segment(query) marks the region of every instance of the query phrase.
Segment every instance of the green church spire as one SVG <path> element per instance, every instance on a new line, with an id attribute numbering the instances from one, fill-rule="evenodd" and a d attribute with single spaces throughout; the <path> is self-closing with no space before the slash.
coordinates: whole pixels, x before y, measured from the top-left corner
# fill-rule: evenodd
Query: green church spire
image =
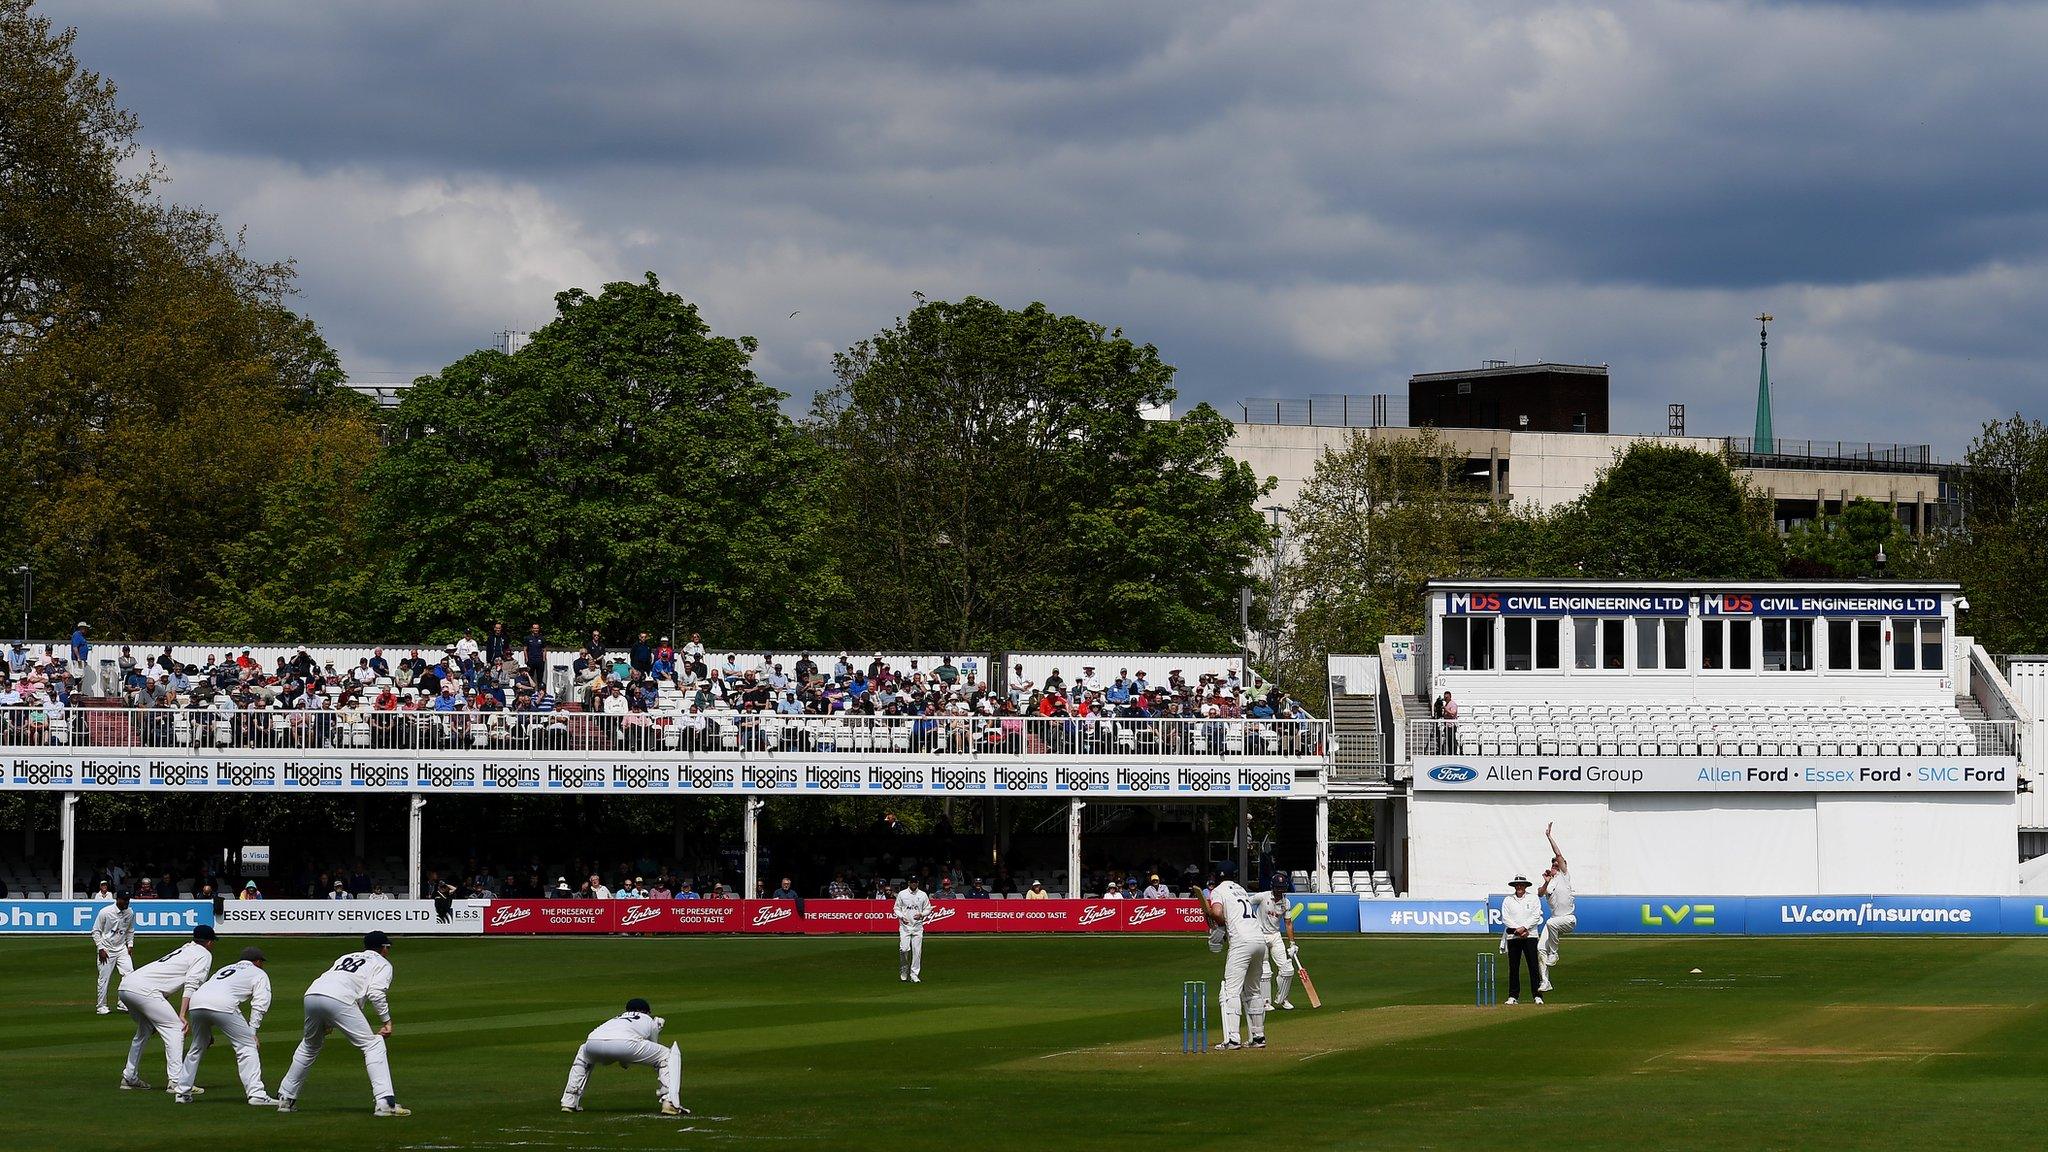
<path id="1" fill-rule="evenodd" d="M 1760 322 L 1760 363 L 1758 390 L 1752 451 L 1761 454 L 1769 454 L 1775 451 L 1772 417 L 1772 404 L 1768 366 L 1768 323 L 1775 319 L 1770 314 L 1764 313 L 1755 318 Z"/>

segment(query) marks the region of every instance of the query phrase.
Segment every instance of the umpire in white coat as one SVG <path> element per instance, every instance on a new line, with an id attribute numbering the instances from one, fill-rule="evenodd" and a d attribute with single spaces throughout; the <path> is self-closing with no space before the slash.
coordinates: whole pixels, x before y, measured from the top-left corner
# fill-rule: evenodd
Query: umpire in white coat
<path id="1" fill-rule="evenodd" d="M 591 1067 L 615 1064 L 622 1067 L 645 1066 L 657 1070 L 659 1107 L 663 1115 L 688 1115 L 690 1111 L 679 1104 L 681 1060 L 679 1045 L 660 1046 L 660 1033 L 666 1021 L 652 1014 L 648 1001 L 635 997 L 627 1002 L 626 1011 L 593 1029 L 575 1056 L 561 1101 L 562 1112 L 580 1112 Z"/>

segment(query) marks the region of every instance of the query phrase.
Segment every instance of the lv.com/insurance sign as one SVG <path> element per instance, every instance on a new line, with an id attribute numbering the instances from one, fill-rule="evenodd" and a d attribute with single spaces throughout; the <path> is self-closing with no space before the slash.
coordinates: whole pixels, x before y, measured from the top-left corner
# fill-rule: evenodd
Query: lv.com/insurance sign
<path id="1" fill-rule="evenodd" d="M 1995 756 L 1914 759 L 1875 757 L 1822 758 L 1620 757 L 1609 759 L 1519 757 L 1417 756 L 1414 760 L 1414 787 L 1419 791 L 1456 792 L 1845 792 L 1900 793 L 2015 792 L 2018 775 L 2016 758 Z"/>

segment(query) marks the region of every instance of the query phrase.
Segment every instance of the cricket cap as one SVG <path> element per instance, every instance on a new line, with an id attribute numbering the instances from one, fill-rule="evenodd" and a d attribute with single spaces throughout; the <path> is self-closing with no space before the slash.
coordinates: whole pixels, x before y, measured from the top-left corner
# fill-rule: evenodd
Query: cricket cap
<path id="1" fill-rule="evenodd" d="M 262 950 L 257 947 L 251 946 L 244 949 L 239 956 L 242 961 L 259 962 L 265 961 L 266 957 Z"/>
<path id="2" fill-rule="evenodd" d="M 364 936 L 362 941 L 364 949 L 370 951 L 381 951 L 391 945 L 391 938 L 382 931 L 371 931 Z"/>
<path id="3" fill-rule="evenodd" d="M 199 925 L 194 928 L 192 937 L 194 941 L 203 942 L 212 942 L 218 937 L 215 931 L 210 925 Z"/>
<path id="4" fill-rule="evenodd" d="M 651 1008 L 647 1000 L 643 998 L 636 997 L 629 1000 L 626 1004 L 626 1011 L 647 1014 L 651 1014 Z"/>

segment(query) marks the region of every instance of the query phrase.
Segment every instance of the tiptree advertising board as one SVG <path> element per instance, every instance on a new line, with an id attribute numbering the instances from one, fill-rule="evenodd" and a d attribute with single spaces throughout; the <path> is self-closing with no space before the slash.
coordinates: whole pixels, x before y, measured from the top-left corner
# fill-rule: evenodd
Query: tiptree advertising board
<path id="1" fill-rule="evenodd" d="M 1179 801 L 1202 797 L 1285 797 L 1293 790 L 1293 766 L 1257 762 L 1200 762 L 979 757 L 878 763 L 872 758 L 741 759 L 732 754 L 648 754 L 634 758 L 320 752 L 266 756 L 197 750 L 46 749 L 0 757 L 0 789 L 203 793 L 224 791 L 363 795 L 375 793 L 527 794 L 586 792 L 667 795 L 860 795 L 1161 798 Z"/>
<path id="2" fill-rule="evenodd" d="M 480 935 L 485 900 L 451 900 L 447 917 L 443 918 L 434 900 L 359 899 L 355 900 L 273 900 L 224 902 L 215 926 L 224 934 L 255 935 L 356 935 L 379 929 L 391 935 Z"/>
<path id="3" fill-rule="evenodd" d="M 89 934 L 99 910 L 110 905 L 112 901 L 0 899 L 0 934 Z M 180 900 L 133 900 L 131 904 L 136 934 L 158 935 L 189 934 L 194 927 L 214 924 L 214 907 L 210 901 Z"/>
<path id="4" fill-rule="evenodd" d="M 1696 792 L 1751 793 L 1774 792 L 1931 793 L 2015 792 L 2018 778 L 2017 759 L 2005 755 L 1949 758 L 1823 757 L 1810 758 L 1620 757 L 1610 759 L 1559 757 L 1485 757 L 1461 755 L 1419 755 L 1414 758 L 1414 787 L 1421 792 Z"/>

